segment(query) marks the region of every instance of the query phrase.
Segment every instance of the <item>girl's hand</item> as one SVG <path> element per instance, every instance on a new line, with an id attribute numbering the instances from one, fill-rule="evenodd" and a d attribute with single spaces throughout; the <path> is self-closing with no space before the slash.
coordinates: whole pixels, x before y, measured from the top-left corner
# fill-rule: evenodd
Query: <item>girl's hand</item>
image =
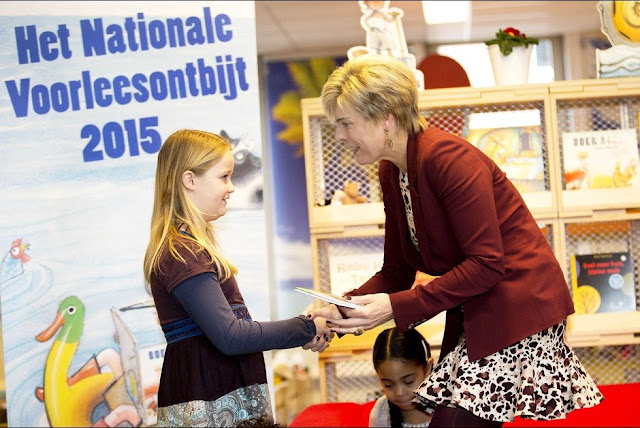
<path id="1" fill-rule="evenodd" d="M 306 350 L 311 350 L 315 352 L 322 352 L 328 347 L 330 342 L 334 336 L 334 334 L 331 329 L 327 324 L 327 319 L 318 316 L 313 319 L 316 329 L 316 335 L 311 341 L 301 347 Z"/>
<path id="2" fill-rule="evenodd" d="M 351 296 L 351 301 L 364 307 L 355 309 L 343 308 L 344 312 L 348 318 L 330 319 L 331 330 L 337 333 L 344 334 L 354 334 L 357 332 L 362 335 L 362 330 L 369 330 L 394 318 L 393 312 L 388 293 L 379 293 L 360 296 Z"/>

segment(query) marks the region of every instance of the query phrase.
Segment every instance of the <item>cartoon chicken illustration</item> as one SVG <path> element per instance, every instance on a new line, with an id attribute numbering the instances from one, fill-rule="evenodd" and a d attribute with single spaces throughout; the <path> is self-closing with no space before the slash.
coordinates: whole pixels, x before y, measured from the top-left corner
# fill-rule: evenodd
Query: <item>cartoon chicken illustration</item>
<path id="1" fill-rule="evenodd" d="M 30 246 L 28 243 L 22 243 L 22 238 L 18 238 L 12 242 L 10 249 L 3 259 L 0 268 L 0 284 L 23 274 L 24 272 L 23 264 L 31 260 L 31 256 L 26 253 Z"/>

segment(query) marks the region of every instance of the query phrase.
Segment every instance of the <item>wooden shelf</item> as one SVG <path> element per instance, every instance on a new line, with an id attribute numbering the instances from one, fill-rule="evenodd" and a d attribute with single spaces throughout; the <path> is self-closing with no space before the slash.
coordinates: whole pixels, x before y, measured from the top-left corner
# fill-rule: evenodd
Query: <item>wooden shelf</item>
<path id="1" fill-rule="evenodd" d="M 635 311 L 631 312 L 600 313 L 592 314 L 571 315 L 568 320 L 568 330 L 567 341 L 570 346 L 575 347 L 602 346 L 613 346 L 629 344 L 640 344 L 640 311 Z"/>

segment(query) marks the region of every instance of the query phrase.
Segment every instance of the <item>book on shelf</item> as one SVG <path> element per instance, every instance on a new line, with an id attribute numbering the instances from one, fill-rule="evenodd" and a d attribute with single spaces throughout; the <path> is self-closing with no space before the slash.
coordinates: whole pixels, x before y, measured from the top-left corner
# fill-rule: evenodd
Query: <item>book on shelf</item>
<path id="1" fill-rule="evenodd" d="M 610 312 L 636 311 L 635 287 L 633 261 L 629 251 L 608 253 L 571 255 L 571 283 L 576 314 L 588 314 Z"/>
<path id="2" fill-rule="evenodd" d="M 476 113 L 470 115 L 468 132 L 466 138 L 469 142 L 490 157 L 507 176 L 520 193 L 545 191 L 545 185 L 542 132 L 540 118 L 540 112 L 536 110 Z"/>
<path id="3" fill-rule="evenodd" d="M 577 190 L 611 188 L 640 187 L 640 177 L 637 172 L 640 161 L 637 133 L 637 129 L 614 129 L 579 132 L 566 132 L 562 134 L 562 154 L 565 186 L 565 190 Z"/>
<path id="4" fill-rule="evenodd" d="M 359 254 L 351 254 L 333 255 L 329 257 L 329 268 L 331 291 L 334 294 L 341 295 L 354 289 L 359 287 L 372 276 L 379 271 L 382 266 L 384 256 L 381 251 L 370 252 L 364 251 Z"/>

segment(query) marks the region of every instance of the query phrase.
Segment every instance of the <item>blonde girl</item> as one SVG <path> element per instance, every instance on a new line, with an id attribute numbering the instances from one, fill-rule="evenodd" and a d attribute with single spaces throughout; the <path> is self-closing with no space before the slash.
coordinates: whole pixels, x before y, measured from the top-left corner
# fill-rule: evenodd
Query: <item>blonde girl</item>
<path id="1" fill-rule="evenodd" d="M 152 293 L 167 343 L 158 393 L 158 426 L 232 426 L 251 419 L 273 420 L 262 351 L 302 346 L 313 351 L 322 351 L 327 347 L 332 336 L 323 318 L 309 319 L 302 315 L 287 320 L 268 322 L 253 321 L 235 280 L 236 268 L 222 253 L 216 240 L 212 222 L 227 213 L 227 201 L 235 189 L 231 181 L 234 165 L 231 145 L 223 137 L 205 131 L 184 129 L 177 131 L 167 138 L 158 155 L 150 237 L 144 260 L 144 272 L 147 288 Z"/>

